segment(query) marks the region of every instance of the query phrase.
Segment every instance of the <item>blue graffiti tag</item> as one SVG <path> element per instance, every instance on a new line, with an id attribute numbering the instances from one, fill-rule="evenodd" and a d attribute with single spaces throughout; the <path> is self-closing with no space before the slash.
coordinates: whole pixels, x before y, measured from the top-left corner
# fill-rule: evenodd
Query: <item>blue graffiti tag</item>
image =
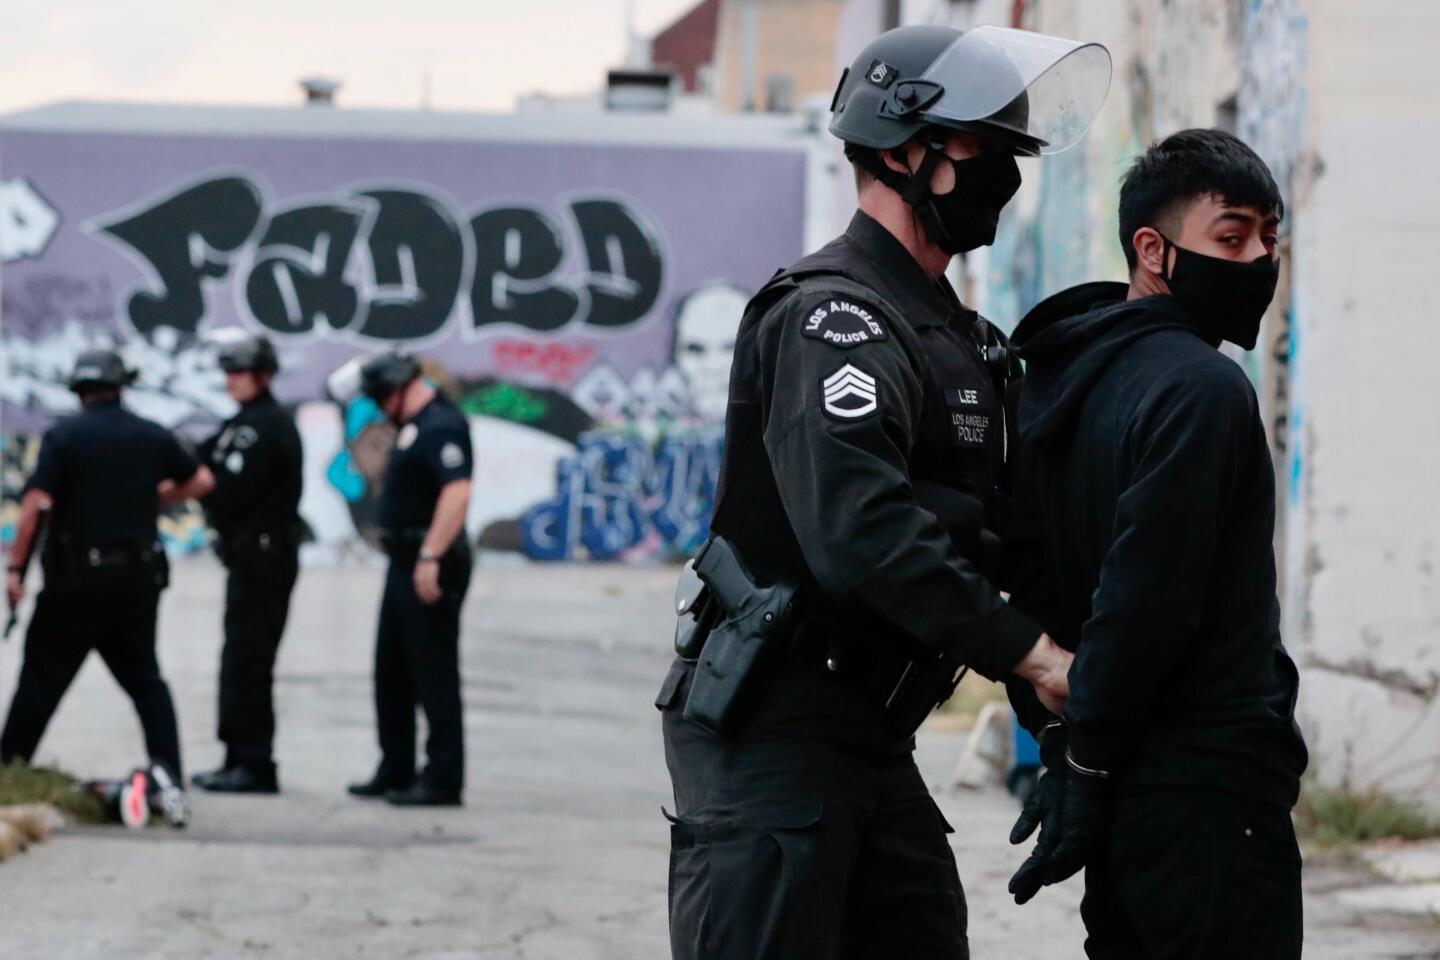
<path id="1" fill-rule="evenodd" d="M 723 436 L 719 427 L 666 433 L 653 446 L 637 433 L 593 432 L 581 436 L 576 455 L 564 458 L 557 467 L 557 496 L 530 509 L 521 518 L 522 544 L 532 559 L 553 561 L 583 559 L 611 560 L 653 536 L 678 555 L 692 553 L 707 537 L 719 471 Z"/>

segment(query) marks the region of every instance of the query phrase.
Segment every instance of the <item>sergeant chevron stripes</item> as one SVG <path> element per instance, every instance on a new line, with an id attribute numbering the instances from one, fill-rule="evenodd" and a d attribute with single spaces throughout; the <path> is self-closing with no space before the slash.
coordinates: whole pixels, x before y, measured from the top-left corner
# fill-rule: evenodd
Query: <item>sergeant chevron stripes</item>
<path id="1" fill-rule="evenodd" d="M 831 416 L 848 420 L 858 419 L 875 412 L 878 407 L 876 380 L 851 364 L 846 364 L 823 381 L 824 409 Z M 859 406 L 840 406 L 840 402 L 853 397 L 861 401 Z"/>

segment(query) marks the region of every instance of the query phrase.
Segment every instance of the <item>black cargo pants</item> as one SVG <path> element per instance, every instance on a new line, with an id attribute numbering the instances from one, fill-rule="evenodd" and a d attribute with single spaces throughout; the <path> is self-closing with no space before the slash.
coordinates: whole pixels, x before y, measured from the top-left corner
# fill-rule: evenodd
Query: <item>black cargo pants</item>
<path id="1" fill-rule="evenodd" d="M 264 769 L 271 766 L 275 724 L 273 701 L 273 671 L 288 616 L 290 600 L 298 571 L 297 546 L 268 538 L 228 543 L 224 554 L 228 570 L 224 619 L 224 644 L 221 656 L 218 713 L 218 735 L 227 748 L 226 766 Z"/>
<path id="2" fill-rule="evenodd" d="M 1112 829 L 1104 858 L 1087 868 L 1081 913 L 1087 930 L 1086 953 L 1093 960 L 1300 960 L 1302 931 L 1301 858 L 1289 812 L 1280 805 L 1206 789 L 1122 786 L 1117 794 Z"/>
<path id="3" fill-rule="evenodd" d="M 387 574 L 377 634 L 374 687 L 381 757 L 380 775 L 393 782 L 408 782 L 415 774 L 417 703 L 424 711 L 428 729 L 427 749 L 428 763 L 422 777 L 438 790 L 461 791 L 464 783 L 464 741 L 459 660 L 460 612 L 469 583 L 472 563 L 468 550 L 454 549 L 442 559 L 439 582 L 444 595 L 434 606 L 422 603 L 413 587 L 414 563 L 391 560 Z"/>
<path id="4" fill-rule="evenodd" d="M 178 779 L 182 773 L 176 714 L 168 686 L 162 678 L 156 654 L 156 620 L 160 590 L 142 575 L 113 574 L 103 586 L 65 589 L 48 586 L 37 596 L 34 612 L 26 633 L 23 664 L 0 743 L 0 762 L 31 759 L 58 705 L 92 649 L 98 652 L 116 681 L 133 702 L 140 719 L 149 759 L 165 763 Z M 134 759 L 117 758 L 118 765 L 134 764 Z"/>
<path id="5" fill-rule="evenodd" d="M 719 741 L 681 717 L 691 668 L 677 660 L 657 699 L 676 806 L 671 822 L 669 910 L 673 958 L 680 960 L 831 960 L 884 957 L 968 959 L 966 902 L 946 833 L 951 832 L 917 771 L 909 745 L 884 738 L 878 708 L 862 700 L 857 689 L 817 668 L 791 663 L 766 691 L 753 716 L 733 741 Z"/>

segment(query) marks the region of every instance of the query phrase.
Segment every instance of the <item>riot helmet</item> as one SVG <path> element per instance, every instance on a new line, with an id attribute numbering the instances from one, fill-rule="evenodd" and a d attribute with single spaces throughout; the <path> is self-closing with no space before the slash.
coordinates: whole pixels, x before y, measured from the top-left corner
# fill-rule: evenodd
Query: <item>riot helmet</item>
<path id="1" fill-rule="evenodd" d="M 97 349 L 82 352 L 78 357 L 69 381 L 69 389 L 78 394 L 95 389 L 121 388 L 128 385 L 136 380 L 137 372 L 128 368 L 120 355 L 113 350 Z"/>
<path id="2" fill-rule="evenodd" d="M 382 406 L 393 392 L 404 387 L 420 375 L 420 364 L 412 355 L 399 351 L 391 351 L 370 357 L 359 368 L 359 390 Z"/>
<path id="3" fill-rule="evenodd" d="M 830 132 L 847 144 L 881 150 L 896 148 L 929 127 L 986 134 L 1019 155 L 1032 156 L 1062 152 L 1080 139 L 1103 105 L 1110 84 L 1111 60 L 1106 47 L 1025 31 L 983 25 L 964 32 L 944 26 L 906 26 L 887 31 L 866 46 L 840 79 L 831 106 Z"/>
<path id="4" fill-rule="evenodd" d="M 952 256 L 994 242 L 1001 212 L 1019 188 L 1022 179 L 1015 157 L 1057 152 L 1077 142 L 1103 103 L 1110 79 L 1110 57 L 1104 47 L 1021 31 L 981 26 L 966 32 L 939 26 L 913 26 L 890 30 L 868 45 L 841 78 L 832 103 L 830 131 L 844 142 L 847 159 L 899 194 L 913 210 L 929 241 Z M 904 173 L 891 168 L 881 154 L 913 140 L 924 145 L 923 157 L 917 169 Z M 968 158 L 953 158 L 946 153 L 946 142 L 954 131 L 985 135 L 988 148 Z M 941 196 L 931 192 L 932 175 L 942 162 L 955 168 L 955 186 Z"/>
<path id="5" fill-rule="evenodd" d="M 244 335 L 234 338 L 228 338 L 218 346 L 217 357 L 220 368 L 227 373 L 248 371 L 273 374 L 279 370 L 278 356 L 272 341 L 263 335 Z"/>

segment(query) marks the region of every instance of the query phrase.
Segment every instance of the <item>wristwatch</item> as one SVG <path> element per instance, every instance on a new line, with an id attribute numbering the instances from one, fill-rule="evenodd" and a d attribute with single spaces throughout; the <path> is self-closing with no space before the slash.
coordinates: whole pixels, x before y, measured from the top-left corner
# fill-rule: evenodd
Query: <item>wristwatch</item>
<path id="1" fill-rule="evenodd" d="M 422 549 L 419 553 L 418 558 L 419 562 L 439 562 L 440 557 Z"/>

